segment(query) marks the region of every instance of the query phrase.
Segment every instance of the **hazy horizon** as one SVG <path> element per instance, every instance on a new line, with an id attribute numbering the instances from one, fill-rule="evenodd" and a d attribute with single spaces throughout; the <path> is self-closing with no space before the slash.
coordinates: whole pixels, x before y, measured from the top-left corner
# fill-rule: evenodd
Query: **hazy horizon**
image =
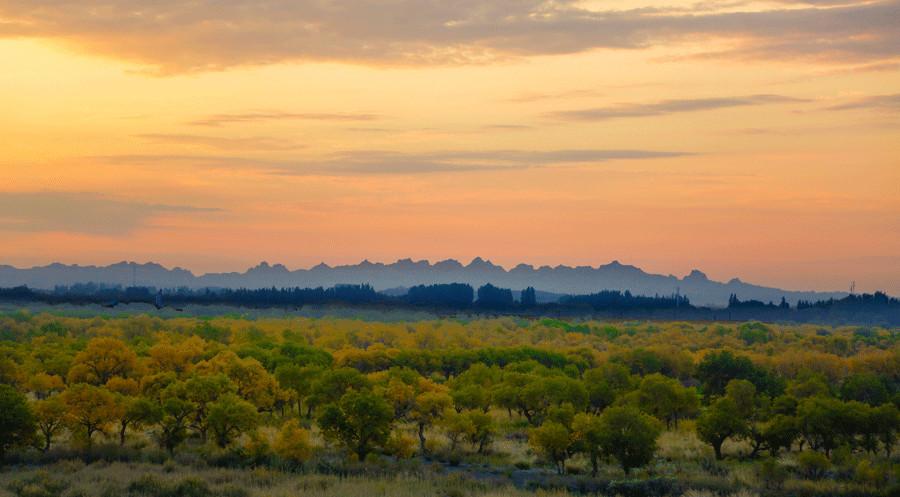
<path id="1" fill-rule="evenodd" d="M 731 280 L 736 279 L 744 283 L 801 292 L 809 291 L 816 292 L 848 292 L 850 284 L 855 284 L 855 292 L 870 292 L 881 291 L 893 295 L 900 294 L 898 290 L 890 287 L 862 288 L 859 281 L 853 280 L 844 287 L 792 287 L 779 285 L 768 281 L 749 279 L 737 274 L 730 275 L 726 274 L 720 275 L 711 274 L 701 267 L 693 267 L 682 273 L 662 270 L 657 271 L 630 262 L 617 259 L 604 262 L 579 264 L 537 264 L 524 261 L 504 264 L 488 257 L 476 256 L 470 258 L 458 258 L 450 257 L 433 259 L 408 257 L 379 260 L 368 258 L 343 262 L 330 262 L 321 259 L 317 263 L 293 265 L 274 260 L 261 260 L 241 265 L 203 270 L 184 264 L 169 264 L 154 260 L 133 260 L 126 258 L 97 263 L 88 263 L 68 262 L 55 260 L 41 263 L 22 265 L 11 264 L 0 260 L 0 266 L 8 266 L 23 270 L 47 267 L 53 264 L 62 264 L 68 266 L 93 267 L 101 268 L 121 264 L 157 264 L 168 270 L 183 269 L 198 277 L 209 275 L 235 273 L 241 274 L 262 265 L 275 266 L 283 266 L 289 272 L 309 270 L 323 263 L 330 268 L 356 266 L 366 262 L 377 265 L 390 265 L 410 260 L 415 263 L 426 262 L 431 266 L 444 261 L 455 261 L 466 267 L 479 259 L 500 267 L 507 273 L 519 265 L 531 266 L 535 270 L 544 267 L 556 268 L 561 267 L 577 268 L 582 267 L 594 269 L 618 263 L 624 266 L 633 266 L 651 275 L 672 276 L 679 279 L 687 278 L 695 271 L 700 271 L 711 281 L 726 283 Z"/>

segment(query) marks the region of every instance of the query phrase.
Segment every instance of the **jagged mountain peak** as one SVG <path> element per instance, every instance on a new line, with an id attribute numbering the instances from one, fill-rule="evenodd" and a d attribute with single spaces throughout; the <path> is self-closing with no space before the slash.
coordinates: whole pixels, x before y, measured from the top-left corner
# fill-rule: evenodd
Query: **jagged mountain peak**
<path id="1" fill-rule="evenodd" d="M 684 281 L 708 281 L 709 279 L 705 273 L 697 269 L 693 269 L 688 275 L 683 278 Z"/>
<path id="2" fill-rule="evenodd" d="M 432 267 L 443 270 L 459 269 L 464 267 L 463 264 L 456 260 L 451 258 L 436 262 Z"/>
<path id="3" fill-rule="evenodd" d="M 496 286 L 516 290 L 533 287 L 539 291 L 557 294 L 584 294 L 607 290 L 626 290 L 639 295 L 668 295 L 678 291 L 690 298 L 692 303 L 700 305 L 726 305 L 732 293 L 745 300 L 779 301 L 783 295 L 793 304 L 798 300 L 819 300 L 845 297 L 845 292 L 800 292 L 747 284 L 736 278 L 725 283 L 711 280 L 699 269 L 693 270 L 683 278 L 647 273 L 635 266 L 623 264 L 617 260 L 594 268 L 587 266 L 534 266 L 522 263 L 507 270 L 481 257 L 475 257 L 467 266 L 454 259 L 446 259 L 433 264 L 426 260 L 401 259 L 391 264 L 377 263 L 365 260 L 356 265 L 332 267 L 323 262 L 308 269 L 289 270 L 283 265 L 263 262 L 242 272 L 211 273 L 196 275 L 182 268 L 168 269 L 156 263 L 119 262 L 105 267 L 56 264 L 22 270 L 11 266 L 0 266 L 0 287 L 24 285 L 35 288 L 51 289 L 56 286 L 90 282 L 114 285 L 131 285 L 134 280 L 140 285 L 160 288 L 193 287 L 265 288 L 273 286 L 328 287 L 340 284 L 370 284 L 378 290 L 441 283 L 466 283 L 476 287 L 489 282 Z"/>

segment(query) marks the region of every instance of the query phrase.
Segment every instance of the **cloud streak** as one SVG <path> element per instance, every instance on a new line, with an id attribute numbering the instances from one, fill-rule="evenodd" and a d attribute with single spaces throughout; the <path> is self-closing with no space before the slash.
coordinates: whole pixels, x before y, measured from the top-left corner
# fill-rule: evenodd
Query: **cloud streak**
<path id="1" fill-rule="evenodd" d="M 828 110 L 850 110 L 869 109 L 895 112 L 900 111 L 900 93 L 894 94 L 869 96 L 856 99 L 849 102 L 829 107 Z"/>
<path id="2" fill-rule="evenodd" d="M 127 166 L 166 167 L 201 167 L 213 169 L 231 169 L 260 171 L 265 174 L 295 176 L 337 176 L 360 175 L 407 175 L 439 173 L 502 171 L 514 171 L 535 168 L 571 165 L 589 165 L 621 160 L 645 160 L 678 157 L 691 154 L 683 152 L 638 150 L 567 149 L 544 151 L 504 150 L 482 151 L 443 151 L 420 153 L 406 153 L 378 150 L 341 152 L 321 158 L 307 158 L 276 160 L 212 155 L 118 155 L 93 158 L 108 164 Z"/>
<path id="3" fill-rule="evenodd" d="M 207 126 L 214 127 L 231 124 L 244 124 L 271 121 L 290 120 L 319 121 L 347 122 L 370 121 L 380 119 L 379 115 L 362 113 L 299 113 L 275 111 L 262 111 L 260 112 L 230 113 L 216 114 L 208 116 L 189 122 L 189 124 L 197 126 Z"/>
<path id="4" fill-rule="evenodd" d="M 900 49 L 900 30 L 896 29 L 900 0 L 857 2 L 836 6 L 830 0 L 801 3 L 767 10 L 730 11 L 710 10 L 708 5 L 693 9 L 649 8 L 626 10 L 590 10 L 577 0 L 496 0 L 489 2 L 466 0 L 450 2 L 414 0 L 337 0 L 328 2 L 288 0 L 199 0 L 188 2 L 177 0 L 56 0 L 51 2 L 28 0 L 0 0 L 0 37 L 34 37 L 54 39 L 83 50 L 147 64 L 164 73 L 223 69 L 234 66 L 304 61 L 335 61 L 382 65 L 417 65 L 474 63 L 521 56 L 574 53 L 600 48 L 641 48 L 664 45 L 683 40 L 724 39 L 737 48 L 719 56 L 771 59 L 807 58 L 830 62 L 872 62 L 896 59 Z"/>
<path id="5" fill-rule="evenodd" d="M 566 121 L 598 121 L 625 118 L 645 117 L 730 108 L 762 105 L 806 102 L 807 100 L 777 95 L 752 95 L 748 96 L 684 99 L 673 99 L 650 103 L 641 103 L 621 104 L 612 106 L 583 109 L 559 111 L 543 114 L 548 118 Z"/>
<path id="6" fill-rule="evenodd" d="M 181 145 L 193 145 L 226 150 L 293 150 L 305 147 L 292 141 L 261 137 L 224 137 L 188 134 L 147 133 L 136 135 L 137 137 L 154 143 Z"/>
<path id="7" fill-rule="evenodd" d="M 0 231 L 15 232 L 68 232 L 95 235 L 117 236 L 127 234 L 136 229 L 145 225 L 156 216 L 168 213 L 205 213 L 219 211 L 216 209 L 177 205 L 152 204 L 115 199 L 94 193 L 70 192 L 0 192 Z"/>

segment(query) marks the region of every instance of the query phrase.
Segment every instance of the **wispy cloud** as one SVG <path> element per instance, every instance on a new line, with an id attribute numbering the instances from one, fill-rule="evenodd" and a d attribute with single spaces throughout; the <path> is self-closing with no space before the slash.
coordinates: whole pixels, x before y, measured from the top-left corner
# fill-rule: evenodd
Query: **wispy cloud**
<path id="1" fill-rule="evenodd" d="M 192 206 L 155 204 L 130 201 L 108 197 L 100 194 L 87 192 L 0 192 L 0 231 L 37 232 L 67 232 L 97 235 L 123 235 L 145 225 L 153 218 L 159 215 L 169 213 L 205 213 L 218 211 L 218 209 L 202 208 Z"/>
<path id="2" fill-rule="evenodd" d="M 625 118 L 654 116 L 729 108 L 761 105 L 805 102 L 807 100 L 777 95 L 751 95 L 745 96 L 665 100 L 651 103 L 632 103 L 603 107 L 558 111 L 544 114 L 544 117 L 567 121 L 595 121 Z"/>
<path id="3" fill-rule="evenodd" d="M 828 107 L 828 110 L 845 110 L 870 109 L 888 111 L 900 111 L 900 93 L 896 94 L 877 95 L 858 98 L 845 103 Z"/>
<path id="4" fill-rule="evenodd" d="M 534 129 L 534 126 L 522 124 L 489 124 L 484 126 L 481 128 L 485 130 L 506 131 L 520 131 Z"/>
<path id="5" fill-rule="evenodd" d="M 395 174 L 403 175 L 457 172 L 511 171 L 533 168 L 567 165 L 588 165 L 621 160 L 642 160 L 678 157 L 691 154 L 683 152 L 638 150 L 570 149 L 543 151 L 509 150 L 474 151 L 443 151 L 420 153 L 405 153 L 381 150 L 340 152 L 321 158 L 303 158 L 276 160 L 214 155 L 119 155 L 97 157 L 93 159 L 116 165 L 133 165 L 155 167 L 203 167 L 213 169 L 233 169 L 254 170 L 266 174 L 300 176 L 329 176 Z"/>
<path id="6" fill-rule="evenodd" d="M 403 153 L 383 151 L 364 151 L 341 154 L 315 165 L 314 169 L 322 172 L 360 174 L 412 174 L 446 172 L 516 170 L 570 164 L 594 164 L 617 160 L 656 159 L 688 155 L 680 152 L 668 152 L 637 150 L 562 149 L 546 151 L 501 150 L 489 151 L 446 151 L 427 153 Z"/>
<path id="7" fill-rule="evenodd" d="M 218 126 L 230 124 L 242 124 L 267 121 L 290 120 L 347 122 L 364 121 L 371 121 L 381 119 L 379 115 L 364 113 L 302 113 L 275 111 L 259 111 L 255 112 L 215 114 L 194 120 L 188 124 L 199 126 Z"/>
<path id="8" fill-rule="evenodd" d="M 222 69 L 234 66 L 295 61 L 336 61 L 368 64 L 415 65 L 474 63 L 519 56 L 576 53 L 598 48 L 641 48 L 671 44 L 682 40 L 725 39 L 738 48 L 719 55 L 733 59 L 737 56 L 782 60 L 801 57 L 829 62 L 872 62 L 896 59 L 900 49 L 900 30 L 896 30 L 900 9 L 899 0 L 835 2 L 828 0 L 811 0 L 762 10 L 733 3 L 702 2 L 695 7 L 674 9 L 665 5 L 628 10 L 591 9 L 579 0 L 495 0 L 490 2 L 399 0 L 385 3 L 377 0 L 342 0 L 326 2 L 286 0 L 199 0 L 188 2 L 173 0 L 58 0 L 50 3 L 30 0 L 3 0 L 0 4 L 0 36 L 51 38 L 85 50 L 148 64 L 165 73 Z"/>
<path id="9" fill-rule="evenodd" d="M 227 150 L 293 150 L 303 148 L 305 146 L 291 141 L 264 137 L 225 137 L 185 134 L 149 133 L 136 135 L 139 138 L 156 143 L 182 145 L 197 145 L 212 148 Z"/>
<path id="10" fill-rule="evenodd" d="M 550 93 L 546 92 L 540 93 L 536 92 L 532 93 L 525 93 L 505 99 L 509 102 L 520 103 L 527 103 L 547 100 L 568 99 L 595 97 L 602 95 L 600 91 L 592 89 L 577 89 Z"/>

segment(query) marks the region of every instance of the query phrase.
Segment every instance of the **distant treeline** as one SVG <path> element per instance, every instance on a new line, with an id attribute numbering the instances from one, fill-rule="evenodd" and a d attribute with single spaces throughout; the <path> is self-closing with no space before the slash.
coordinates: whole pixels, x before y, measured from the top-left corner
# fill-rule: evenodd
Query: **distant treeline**
<path id="1" fill-rule="evenodd" d="M 49 303 L 100 304 L 111 306 L 130 303 L 147 303 L 161 307 L 168 306 L 222 304 L 258 306 L 341 304 L 400 304 L 435 308 L 513 310 L 518 308 L 563 307 L 589 308 L 598 310 L 617 309 L 660 309 L 691 308 L 689 301 L 685 296 L 634 296 L 629 291 L 621 292 L 608 290 L 589 295 L 567 296 L 557 303 L 537 303 L 536 290 L 530 287 L 520 292 L 517 300 L 512 290 L 485 284 L 476 290 L 468 284 L 453 283 L 449 284 L 420 285 L 409 288 L 406 294 L 394 296 L 378 292 L 370 285 L 340 285 L 330 288 L 318 288 L 200 289 L 181 288 L 164 290 L 150 287 L 127 287 L 84 284 L 57 287 L 51 291 L 34 290 L 24 286 L 0 289 L 0 300 L 31 300 Z"/>
<path id="2" fill-rule="evenodd" d="M 51 291 L 34 290 L 24 286 L 0 289 L 0 301 L 31 301 L 52 304 L 95 304 L 114 307 L 120 304 L 143 303 L 180 310 L 184 305 L 232 305 L 252 307 L 323 305 L 356 305 L 407 306 L 442 311 L 498 311 L 531 315 L 555 314 L 564 315 L 592 314 L 598 316 L 625 318 L 727 320 L 754 320 L 807 322 L 900 324 L 900 300 L 879 292 L 872 294 L 853 294 L 841 299 L 832 299 L 814 302 L 801 301 L 792 307 L 783 297 L 779 303 L 740 299 L 733 294 L 726 309 L 693 306 L 685 295 L 648 296 L 634 295 L 627 291 L 606 290 L 586 295 L 565 296 L 553 303 L 537 303 L 535 288 L 530 287 L 518 292 L 488 284 L 475 289 L 471 285 L 461 283 L 420 285 L 409 288 L 405 295 L 390 295 L 379 292 L 369 285 L 340 285 L 329 288 L 195 289 L 183 288 L 159 290 L 151 287 L 134 287 L 108 286 L 88 283 L 69 286 L 60 286 Z"/>

